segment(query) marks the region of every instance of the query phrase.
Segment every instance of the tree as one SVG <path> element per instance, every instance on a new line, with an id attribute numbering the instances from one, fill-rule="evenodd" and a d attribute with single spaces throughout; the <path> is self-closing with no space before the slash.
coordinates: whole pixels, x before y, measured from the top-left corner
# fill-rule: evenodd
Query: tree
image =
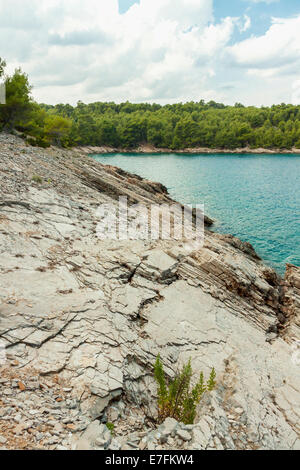
<path id="1" fill-rule="evenodd" d="M 163 127 L 163 123 L 161 119 L 159 119 L 151 117 L 148 121 L 147 130 L 147 142 L 157 147 L 162 147 L 163 145 L 163 136 L 164 132 Z"/>
<path id="2" fill-rule="evenodd" d="M 30 110 L 32 102 L 31 96 L 30 96 L 32 87 L 30 86 L 28 78 L 26 74 L 22 72 L 20 68 L 15 70 L 15 72 L 12 77 L 6 77 L 5 83 L 6 91 L 6 104 L 1 106 L 1 119 L 5 127 L 12 129 L 22 123 L 22 119 L 26 119 L 26 115 Z"/>
<path id="3" fill-rule="evenodd" d="M 5 90 L 1 89 L 2 88 L 2 84 L 0 83 L 0 120 L 0 132 L 2 129 L 4 124 L 1 118 L 1 101 L 3 104 L 3 100 L 5 103 Z M 6 63 L 0 56 L 0 80 L 2 76 L 3 76 L 6 65 Z M 3 94 L 1 93 L 4 92 Z"/>
<path id="4" fill-rule="evenodd" d="M 6 67 L 6 63 L 0 56 L 0 79 L 1 77 L 4 73 L 5 67 Z"/>
<path id="5" fill-rule="evenodd" d="M 194 147 L 199 141 L 199 126 L 190 116 L 186 116 L 178 122 L 175 128 L 175 132 L 173 144 L 174 144 L 174 148 Z"/>
<path id="6" fill-rule="evenodd" d="M 103 145 L 113 146 L 118 146 L 119 144 L 119 139 L 117 131 L 116 126 L 112 120 L 106 119 L 101 119 L 97 124 L 97 134 L 98 144 Z"/>
<path id="7" fill-rule="evenodd" d="M 13 75 L 5 77 L 7 96 L 7 103 L 0 106 L 0 130 L 4 127 L 9 130 L 15 128 L 30 138 L 27 140 L 33 145 L 82 145 L 93 146 L 104 145 L 132 149 L 144 143 L 149 143 L 157 147 L 175 149 L 180 149 L 199 146 L 213 148 L 233 149 L 238 147 L 289 148 L 300 145 L 300 106 L 282 104 L 269 107 L 246 107 L 240 103 L 230 106 L 212 101 L 207 103 L 203 101 L 162 105 L 146 103 L 135 104 L 128 102 L 118 104 L 111 102 L 98 102 L 87 104 L 79 101 L 75 107 L 68 104 L 47 105 L 35 103 L 31 97 L 31 87 L 26 74 L 18 68 Z M 0 58 L 0 78 L 4 76 L 6 62 Z"/>
<path id="8" fill-rule="evenodd" d="M 55 145 L 64 146 L 68 146 L 68 138 L 72 123 L 69 119 L 60 116 L 54 115 L 50 115 L 46 117 L 45 122 L 44 129 L 44 133 L 49 142 Z"/>

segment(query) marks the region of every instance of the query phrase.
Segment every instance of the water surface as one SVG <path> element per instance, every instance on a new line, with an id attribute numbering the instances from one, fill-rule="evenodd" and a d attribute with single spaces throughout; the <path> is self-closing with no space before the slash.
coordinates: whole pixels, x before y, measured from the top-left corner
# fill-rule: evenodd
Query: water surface
<path id="1" fill-rule="evenodd" d="M 150 154 L 145 155 L 127 154 L 94 155 L 93 158 L 105 164 L 113 165 L 151 180 L 163 183 L 168 189 L 172 197 L 178 201 L 188 204 L 205 204 L 206 213 L 216 220 L 213 230 L 223 233 L 230 233 L 245 241 L 252 243 L 259 255 L 282 274 L 287 262 L 300 266 L 300 155 L 214 155 Z"/>

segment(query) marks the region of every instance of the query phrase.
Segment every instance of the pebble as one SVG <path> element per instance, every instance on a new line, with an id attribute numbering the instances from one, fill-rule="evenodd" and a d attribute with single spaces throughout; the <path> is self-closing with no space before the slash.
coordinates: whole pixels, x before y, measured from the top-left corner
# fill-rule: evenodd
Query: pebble
<path id="1" fill-rule="evenodd" d="M 39 414 L 41 412 L 38 410 L 30 410 L 29 413 L 30 415 L 34 416 Z"/>

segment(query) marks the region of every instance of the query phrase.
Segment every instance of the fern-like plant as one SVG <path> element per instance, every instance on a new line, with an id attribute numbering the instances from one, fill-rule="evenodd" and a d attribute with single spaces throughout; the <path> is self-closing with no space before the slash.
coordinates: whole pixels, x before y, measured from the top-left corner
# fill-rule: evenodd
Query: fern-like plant
<path id="1" fill-rule="evenodd" d="M 115 425 L 112 423 L 108 422 L 107 424 L 106 422 L 106 426 L 107 428 L 110 432 L 113 438 L 115 435 Z"/>
<path id="2" fill-rule="evenodd" d="M 212 391 L 216 385 L 216 374 L 214 369 L 212 369 L 209 380 L 205 382 L 203 373 L 201 372 L 199 380 L 193 388 L 191 388 L 191 381 L 193 374 L 191 364 L 191 360 L 178 372 L 173 380 L 168 382 L 166 379 L 160 355 L 158 355 L 154 368 L 154 376 L 158 386 L 157 391 L 158 399 L 158 420 L 161 424 L 167 417 L 171 417 L 185 424 L 193 424 L 196 416 L 197 407 L 204 393 L 208 391 Z"/>

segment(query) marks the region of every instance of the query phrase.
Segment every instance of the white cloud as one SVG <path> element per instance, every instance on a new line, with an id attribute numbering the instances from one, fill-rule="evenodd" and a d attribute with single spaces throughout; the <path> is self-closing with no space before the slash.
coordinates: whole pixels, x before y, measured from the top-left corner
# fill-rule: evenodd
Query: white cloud
<path id="1" fill-rule="evenodd" d="M 246 32 L 250 27 L 251 29 L 251 23 L 252 25 L 251 19 L 248 15 L 244 15 L 244 23 L 242 23 L 239 27 L 239 28 L 241 32 Z"/>
<path id="2" fill-rule="evenodd" d="M 273 18 L 271 26 L 265 34 L 260 36 L 254 36 L 232 46 L 226 48 L 227 59 L 240 81 L 244 80 L 245 87 L 241 92 L 243 101 L 247 103 L 264 104 L 270 104 L 282 102 L 295 102 L 293 88 L 293 84 L 299 76 L 300 64 L 300 15 L 292 18 Z"/>
<path id="3" fill-rule="evenodd" d="M 192 98 L 198 99 L 207 92 L 205 85 L 206 79 L 211 76 L 212 60 L 229 41 L 234 27 L 234 21 L 228 18 L 218 25 L 209 24 L 213 18 L 213 0 L 142 0 L 131 8 L 123 15 L 119 14 L 117 0 L 61 0 L 11 0 L 9 7 L 6 0 L 0 0 L 0 27 L 0 44 L 6 43 L 5 50 L 0 50 L 0 55 L 4 55 L 14 66 L 19 62 L 30 76 L 35 88 L 35 96 L 40 100 L 46 101 L 107 100 L 172 100 Z M 10 11 L 17 11 L 16 16 Z"/>
<path id="4" fill-rule="evenodd" d="M 271 26 L 265 35 L 250 38 L 232 46 L 228 50 L 232 57 L 236 63 L 249 69 L 260 69 L 264 70 L 268 69 L 272 69 L 280 71 L 284 66 L 293 64 L 300 59 L 300 16 L 294 18 L 286 19 L 273 18 Z"/>
<path id="5" fill-rule="evenodd" d="M 251 30 L 251 18 L 246 15 L 240 18 L 227 17 L 217 24 L 213 19 L 213 0 L 142 0 L 133 6 L 123 15 L 119 14 L 118 0 L 25 0 L 0 0 L 0 56 L 5 57 L 10 64 L 10 70 L 19 64 L 28 73 L 33 84 L 35 98 L 44 102 L 75 102 L 80 99 L 89 102 L 97 100 L 108 101 L 146 101 L 169 102 L 205 99 L 212 99 L 229 102 L 241 101 L 260 104 L 256 100 L 265 98 L 262 81 L 278 75 L 282 83 L 289 79 L 284 74 L 289 75 L 299 58 L 300 30 L 300 17 L 288 20 L 275 18 L 271 27 L 265 35 L 231 45 L 235 33 Z M 273 101 L 278 97 L 273 94 Z"/>

